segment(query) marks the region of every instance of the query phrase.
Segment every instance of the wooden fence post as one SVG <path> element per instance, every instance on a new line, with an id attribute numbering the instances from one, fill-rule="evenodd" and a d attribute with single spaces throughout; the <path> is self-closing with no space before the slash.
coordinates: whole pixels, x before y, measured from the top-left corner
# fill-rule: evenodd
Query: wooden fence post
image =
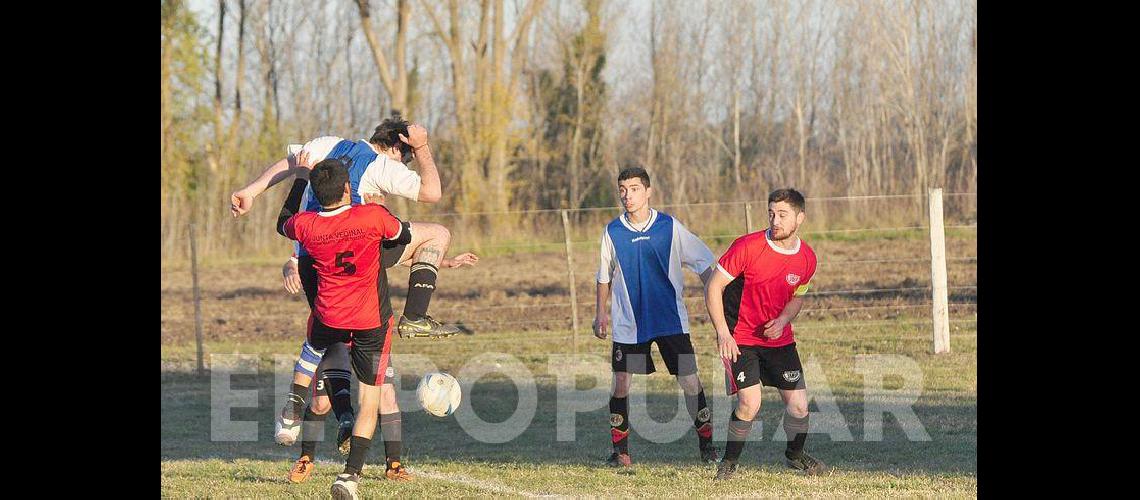
<path id="1" fill-rule="evenodd" d="M 941 188 L 929 190 L 929 218 L 932 286 L 933 294 L 933 338 L 934 352 L 938 354 L 950 352 L 948 309 L 947 269 L 945 251 L 945 237 L 943 211 L 943 192 Z"/>
<path id="2" fill-rule="evenodd" d="M 570 298 L 572 306 L 572 323 L 573 351 L 576 356 L 579 352 L 578 347 L 578 332 L 579 328 L 578 309 L 578 304 L 575 284 L 576 284 L 572 255 L 571 235 L 570 226 L 568 215 L 568 210 L 564 209 L 561 212 L 564 231 L 567 265 L 569 284 Z"/>

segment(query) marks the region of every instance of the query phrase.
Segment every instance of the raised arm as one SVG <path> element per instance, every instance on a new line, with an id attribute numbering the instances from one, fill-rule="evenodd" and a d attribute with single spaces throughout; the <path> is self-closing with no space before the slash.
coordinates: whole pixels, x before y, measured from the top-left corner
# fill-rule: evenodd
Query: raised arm
<path id="1" fill-rule="evenodd" d="M 255 180 L 231 194 L 231 213 L 235 218 L 243 215 L 251 209 L 254 199 L 272 186 L 297 173 L 296 166 L 291 155 L 272 164 Z"/>
<path id="2" fill-rule="evenodd" d="M 419 172 L 421 183 L 417 201 L 425 203 L 436 203 L 442 198 L 441 182 L 437 167 L 434 161 L 428 139 L 427 131 L 423 126 L 416 124 L 408 126 L 408 136 L 400 135 L 399 138 L 413 148 L 413 153 L 420 166 Z"/>
<path id="3" fill-rule="evenodd" d="M 283 204 L 277 220 L 276 227 L 277 232 L 283 236 L 290 237 L 286 232 L 284 227 L 286 222 L 294 215 L 300 211 L 301 200 L 308 184 L 308 175 L 311 170 L 312 166 L 309 160 L 308 152 L 302 151 L 297 160 L 299 172 L 293 185 Z"/>
<path id="4" fill-rule="evenodd" d="M 293 175 L 301 175 L 305 173 L 303 168 L 298 166 L 295 156 L 302 152 L 308 152 L 312 165 L 326 158 L 329 153 L 342 138 L 334 136 L 323 136 L 306 143 L 300 147 L 289 145 L 289 155 L 270 166 L 256 179 L 241 189 L 231 194 L 231 214 L 235 217 L 243 215 L 251 209 L 254 199 L 272 186 Z"/>

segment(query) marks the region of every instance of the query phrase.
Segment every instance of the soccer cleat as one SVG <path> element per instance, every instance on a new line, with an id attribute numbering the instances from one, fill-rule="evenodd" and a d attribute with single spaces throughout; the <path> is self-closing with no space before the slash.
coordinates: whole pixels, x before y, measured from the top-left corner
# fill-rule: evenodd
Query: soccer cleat
<path id="1" fill-rule="evenodd" d="M 810 475 L 819 474 L 826 471 L 826 466 L 822 461 L 818 460 L 803 452 L 794 453 L 785 449 L 785 464 L 791 468 L 804 471 L 805 474 Z"/>
<path id="2" fill-rule="evenodd" d="M 296 441 L 300 433 L 302 424 L 301 419 L 291 415 L 291 403 L 287 403 L 280 414 L 278 414 L 275 420 L 275 442 L 280 445 L 285 446 L 292 446 Z M 287 412 L 293 418 L 286 418 Z"/>
<path id="3" fill-rule="evenodd" d="M 737 462 L 724 460 L 720 462 L 714 481 L 719 481 L 731 479 L 737 470 L 738 466 Z"/>
<path id="4" fill-rule="evenodd" d="M 288 475 L 288 480 L 292 483 L 302 483 L 308 479 L 315 465 L 310 456 L 304 455 L 296 461 Z"/>
<path id="5" fill-rule="evenodd" d="M 701 461 L 709 464 L 713 464 L 719 462 L 719 454 L 718 449 L 714 446 L 710 445 L 700 450 Z"/>
<path id="6" fill-rule="evenodd" d="M 412 476 L 407 471 L 405 467 L 398 461 L 393 461 L 388 467 L 385 474 L 386 479 L 394 481 L 408 481 L 412 480 Z"/>
<path id="7" fill-rule="evenodd" d="M 354 420 L 350 419 L 346 419 L 345 421 L 340 423 L 338 427 L 338 433 L 337 440 L 339 452 L 345 457 L 349 454 L 351 447 L 351 440 L 354 423 Z"/>
<path id="8" fill-rule="evenodd" d="M 630 455 L 626 453 L 613 452 L 610 457 L 606 460 L 605 464 L 610 467 L 618 468 L 619 467 L 631 467 L 632 465 Z"/>
<path id="9" fill-rule="evenodd" d="M 358 500 L 359 497 L 357 492 L 360 476 L 356 474 L 351 474 L 343 473 L 338 475 L 331 487 L 331 493 L 334 500 Z"/>
<path id="10" fill-rule="evenodd" d="M 444 325 L 427 315 L 425 315 L 417 320 L 411 320 L 405 316 L 401 316 L 398 328 L 398 332 L 401 338 L 443 338 L 453 336 L 459 334 L 459 328 L 449 325 Z"/>

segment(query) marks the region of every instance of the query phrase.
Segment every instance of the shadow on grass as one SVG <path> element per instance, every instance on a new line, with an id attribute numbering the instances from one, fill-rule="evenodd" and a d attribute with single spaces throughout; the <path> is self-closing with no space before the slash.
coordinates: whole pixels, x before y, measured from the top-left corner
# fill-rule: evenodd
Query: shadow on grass
<path id="1" fill-rule="evenodd" d="M 834 440 L 827 433 L 813 433 L 808 437 L 807 450 L 837 471 L 878 471 L 891 473 L 976 474 L 976 406 L 973 398 L 931 396 L 936 405 L 922 399 L 912 408 L 932 440 L 910 441 L 892 414 L 883 416 L 882 441 L 865 441 L 862 395 L 836 392 L 837 406 L 854 441 Z M 608 409 L 604 403 L 597 409 L 576 414 L 576 441 L 557 441 L 556 386 L 539 382 L 536 417 L 517 438 L 500 444 L 482 442 L 467 433 L 454 417 L 436 418 L 403 401 L 403 458 L 409 463 L 428 461 L 454 461 L 480 463 L 600 465 L 610 452 Z M 286 469 L 299 452 L 299 444 L 288 449 L 274 444 L 272 436 L 275 411 L 272 376 L 266 375 L 239 375 L 232 378 L 231 385 L 238 390 L 258 389 L 258 408 L 232 408 L 232 421 L 257 421 L 257 442 L 210 441 L 210 378 L 179 371 L 163 371 L 162 376 L 161 459 L 247 459 L 281 461 Z M 742 463 L 783 467 L 782 405 L 766 388 L 764 403 L 741 459 Z M 644 466 L 698 464 L 696 433 L 690 428 L 674 443 L 656 443 L 641 437 L 634 427 L 629 444 L 634 463 Z M 469 397 L 475 414 L 488 423 L 505 422 L 516 409 L 519 398 L 513 383 L 485 379 L 476 383 Z M 652 392 L 645 395 L 650 417 L 659 422 L 669 421 L 683 407 L 676 393 Z M 334 450 L 335 419 L 329 417 L 316 458 L 336 462 L 344 459 Z M 724 400 L 713 404 L 716 445 L 723 449 L 728 402 Z M 368 463 L 382 461 L 383 446 L 378 439 L 369 453 Z M 264 477 L 252 477 L 248 480 L 265 481 Z M 813 402 L 812 412 L 819 410 Z"/>

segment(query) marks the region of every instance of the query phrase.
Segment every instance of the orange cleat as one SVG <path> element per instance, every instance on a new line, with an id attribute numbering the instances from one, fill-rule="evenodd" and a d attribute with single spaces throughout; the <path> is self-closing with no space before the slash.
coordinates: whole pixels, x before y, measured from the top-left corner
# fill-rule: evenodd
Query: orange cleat
<path id="1" fill-rule="evenodd" d="M 399 481 L 408 481 L 412 480 L 412 476 L 408 473 L 399 461 L 393 461 L 389 466 L 385 472 L 385 476 L 388 480 Z"/>
<path id="2" fill-rule="evenodd" d="M 292 483 L 302 483 L 308 479 L 315 465 L 310 456 L 304 455 L 296 461 L 289 473 L 288 480 Z"/>

